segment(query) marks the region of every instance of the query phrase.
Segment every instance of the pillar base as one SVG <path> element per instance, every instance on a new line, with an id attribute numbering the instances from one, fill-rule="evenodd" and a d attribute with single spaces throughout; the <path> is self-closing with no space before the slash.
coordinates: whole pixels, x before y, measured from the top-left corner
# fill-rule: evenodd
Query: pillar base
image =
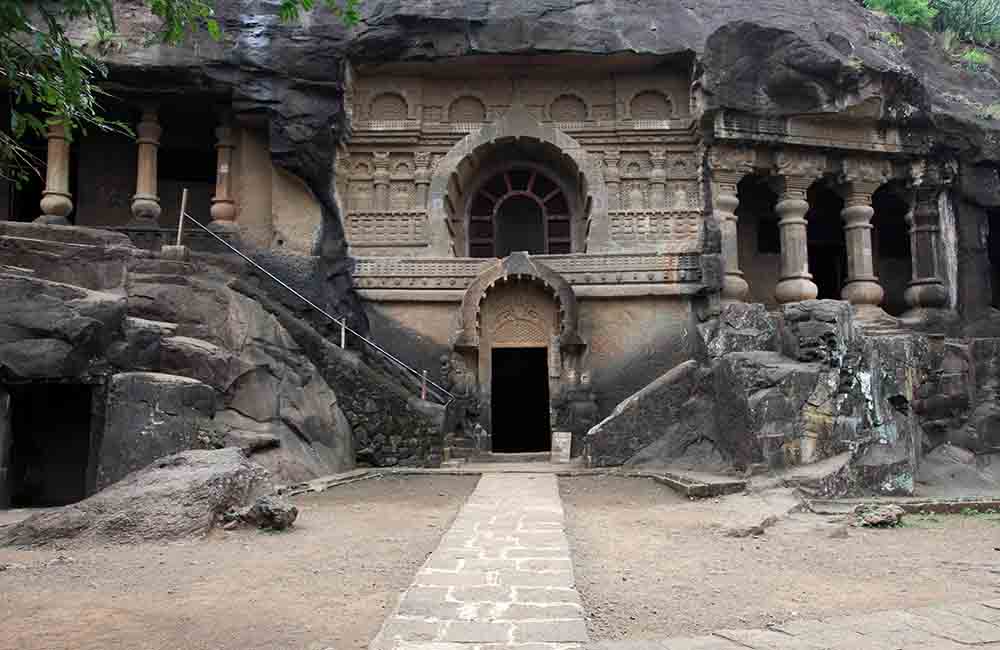
<path id="1" fill-rule="evenodd" d="M 72 225 L 65 216 L 55 215 L 41 215 L 34 220 L 34 223 L 46 225 L 51 225 L 68 226 Z"/>
<path id="2" fill-rule="evenodd" d="M 811 276 L 803 276 L 782 279 L 776 284 L 774 296 L 777 301 L 782 304 L 814 299 L 818 296 L 818 286 L 812 281 Z"/>
<path id="3" fill-rule="evenodd" d="M 190 254 L 188 247 L 181 245 L 182 246 L 172 245 L 165 245 L 161 247 L 160 254 L 161 258 L 168 260 L 185 262 L 189 260 Z"/>
<path id="4" fill-rule="evenodd" d="M 749 285 L 744 279 L 742 273 L 727 272 L 724 278 L 721 293 L 721 299 L 723 304 L 738 303 L 746 302 L 749 292 Z"/>
<path id="5" fill-rule="evenodd" d="M 865 323 L 870 323 L 885 320 L 886 324 L 895 323 L 897 319 L 885 312 L 880 305 L 866 304 L 852 304 L 852 306 L 856 320 Z"/>
<path id="6" fill-rule="evenodd" d="M 841 294 L 842 299 L 849 302 L 857 308 L 879 307 L 884 297 L 884 291 L 878 282 L 876 277 L 871 276 L 849 280 L 842 289 Z"/>

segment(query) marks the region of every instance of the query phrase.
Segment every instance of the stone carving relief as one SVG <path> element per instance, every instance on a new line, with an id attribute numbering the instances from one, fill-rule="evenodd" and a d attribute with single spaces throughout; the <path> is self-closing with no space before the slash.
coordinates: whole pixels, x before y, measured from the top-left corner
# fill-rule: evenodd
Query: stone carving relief
<path id="1" fill-rule="evenodd" d="M 674 213 L 654 211 L 639 211 L 635 212 L 614 212 L 610 215 L 612 239 L 619 242 L 641 242 L 645 243 L 668 242 L 678 246 L 686 244 L 689 250 L 695 250 L 699 244 L 701 228 L 701 216 L 697 213 Z"/>
<path id="2" fill-rule="evenodd" d="M 527 282 L 514 282 L 495 288 L 488 293 L 484 303 L 481 318 L 483 337 L 494 346 L 522 347 L 531 346 L 547 346 L 555 325 L 555 304 L 553 298 L 543 289 Z"/>
<path id="3" fill-rule="evenodd" d="M 354 212 L 348 215 L 346 221 L 346 233 L 350 245 L 355 247 L 374 246 L 420 246 L 428 244 L 427 217 L 424 212 L 415 212 L 371 213 Z"/>

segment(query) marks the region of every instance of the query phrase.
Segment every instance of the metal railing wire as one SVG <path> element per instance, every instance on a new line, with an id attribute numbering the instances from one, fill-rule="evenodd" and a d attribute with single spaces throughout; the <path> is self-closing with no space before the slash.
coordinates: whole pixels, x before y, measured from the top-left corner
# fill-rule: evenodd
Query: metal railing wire
<path id="1" fill-rule="evenodd" d="M 182 193 L 180 216 L 178 223 L 176 246 L 182 246 L 184 220 L 187 219 L 256 269 L 287 290 L 310 307 L 340 327 L 340 347 L 346 350 L 347 335 L 351 334 L 397 367 L 419 380 L 421 389 L 421 399 L 426 400 L 430 394 L 446 406 L 456 398 L 453 394 L 429 378 L 426 370 L 419 372 L 368 338 L 346 325 L 346 317 L 337 318 L 322 308 L 291 286 L 269 271 L 186 212 L 187 192 L 186 187 Z"/>

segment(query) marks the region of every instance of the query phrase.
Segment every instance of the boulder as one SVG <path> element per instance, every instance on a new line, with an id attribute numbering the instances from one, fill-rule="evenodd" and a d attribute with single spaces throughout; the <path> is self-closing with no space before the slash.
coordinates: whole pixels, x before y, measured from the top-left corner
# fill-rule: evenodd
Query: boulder
<path id="1" fill-rule="evenodd" d="M 238 519 L 246 523 L 262 529 L 277 530 L 284 530 L 292 526 L 298 515 L 298 509 L 283 498 L 277 496 L 265 495 L 256 499 L 252 505 L 238 512 Z"/>
<path id="2" fill-rule="evenodd" d="M 212 419 L 215 413 L 216 399 L 215 391 L 209 386 L 197 380 L 181 376 L 147 372 L 131 372 L 113 375 L 108 384 L 104 432 L 99 453 L 97 483 L 98 488 L 102 488 L 161 457 L 189 449 L 211 447 L 215 445 Z"/>
<path id="3" fill-rule="evenodd" d="M 880 504 L 864 504 L 856 507 L 854 513 L 856 517 L 856 525 L 867 527 L 894 527 L 900 525 L 906 512 L 899 506 L 892 504 L 878 505 Z"/>
<path id="4" fill-rule="evenodd" d="M 98 372 L 111 343 L 121 333 L 125 316 L 126 303 L 123 296 L 91 290 L 37 278 L 18 275 L 0 274 L 0 375 L 21 379 L 75 377 Z"/>
<path id="5" fill-rule="evenodd" d="M 216 450 L 191 450 L 159 459 L 102 491 L 80 502 L 35 514 L 11 526 L 0 529 L 0 545 L 33 546 L 68 540 L 126 543 L 164 540 L 203 535 L 213 528 L 228 510 L 241 508 L 273 489 L 267 471 L 251 461 L 237 448 Z"/>

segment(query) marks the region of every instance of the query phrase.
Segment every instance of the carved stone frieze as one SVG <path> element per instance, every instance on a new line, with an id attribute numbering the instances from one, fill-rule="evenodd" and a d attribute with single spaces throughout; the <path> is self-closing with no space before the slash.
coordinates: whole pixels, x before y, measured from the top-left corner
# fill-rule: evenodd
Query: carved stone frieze
<path id="1" fill-rule="evenodd" d="M 666 283 L 699 283 L 701 279 L 700 253 L 694 252 L 671 253 L 586 254 L 531 256 L 563 277 L 572 285 L 637 284 Z M 496 259 L 450 258 L 418 258 L 361 257 L 357 259 L 354 275 L 356 284 L 360 289 L 465 289 L 485 269 L 498 263 Z"/>
<path id="2" fill-rule="evenodd" d="M 609 212 L 611 238 L 617 242 L 626 243 L 668 243 L 685 245 L 690 250 L 696 250 L 700 240 L 702 216 L 697 212 L 675 212 L 648 210 L 640 211 L 617 211 Z"/>
<path id="3" fill-rule="evenodd" d="M 797 178 L 815 180 L 822 176 L 827 168 L 826 158 L 821 154 L 812 150 L 783 149 L 776 154 L 775 159 L 777 174 L 787 178 Z"/>
<path id="4" fill-rule="evenodd" d="M 348 215 L 346 221 L 346 233 L 349 244 L 354 247 L 375 246 L 423 246 L 428 244 L 427 214 L 422 211 L 398 212 L 353 212 Z"/>

